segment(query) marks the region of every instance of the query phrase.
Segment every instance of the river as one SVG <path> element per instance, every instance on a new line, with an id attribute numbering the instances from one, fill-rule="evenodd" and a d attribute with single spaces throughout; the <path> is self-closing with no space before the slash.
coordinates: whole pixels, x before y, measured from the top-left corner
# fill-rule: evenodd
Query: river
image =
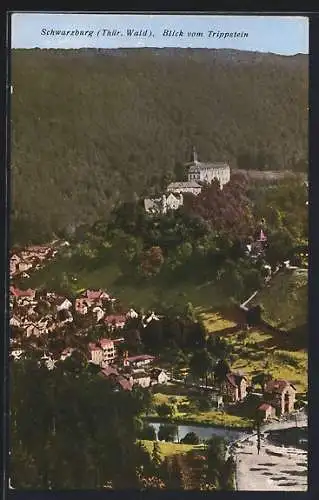
<path id="1" fill-rule="evenodd" d="M 209 439 L 213 436 L 223 437 L 226 441 L 230 442 L 235 441 L 249 434 L 247 431 L 243 431 L 228 429 L 221 427 L 211 427 L 196 425 L 177 425 L 178 433 L 175 442 L 184 438 L 187 433 L 194 432 L 199 438 L 202 441 Z M 160 425 L 166 425 L 159 422 L 149 422 L 150 425 L 155 429 L 157 438 Z"/>

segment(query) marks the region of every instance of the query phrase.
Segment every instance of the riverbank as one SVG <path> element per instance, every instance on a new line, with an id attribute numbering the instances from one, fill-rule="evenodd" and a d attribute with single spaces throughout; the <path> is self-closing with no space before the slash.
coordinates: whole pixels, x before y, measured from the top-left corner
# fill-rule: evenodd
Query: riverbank
<path id="1" fill-rule="evenodd" d="M 241 432 L 247 432 L 252 431 L 254 426 L 252 421 L 247 421 L 247 425 L 243 425 L 244 418 L 238 417 L 239 422 L 234 421 L 233 425 L 223 425 L 219 420 L 218 422 L 213 418 L 208 418 L 206 419 L 202 417 L 202 413 L 197 415 L 192 415 L 191 417 L 181 416 L 166 418 L 167 417 L 149 416 L 144 416 L 144 419 L 151 423 L 156 423 L 169 424 L 180 425 L 209 428 L 210 427 L 222 430 L 236 431 Z"/>

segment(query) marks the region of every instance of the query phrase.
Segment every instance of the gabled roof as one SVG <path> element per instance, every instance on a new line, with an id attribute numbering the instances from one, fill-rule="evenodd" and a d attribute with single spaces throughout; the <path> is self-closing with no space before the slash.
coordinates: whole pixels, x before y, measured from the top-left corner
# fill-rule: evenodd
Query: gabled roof
<path id="1" fill-rule="evenodd" d="M 115 368 L 110 366 L 107 366 L 101 370 L 101 374 L 107 377 L 111 375 L 115 375 L 117 376 L 119 375 L 117 370 Z"/>
<path id="2" fill-rule="evenodd" d="M 18 297 L 30 297 L 35 295 L 35 291 L 29 288 L 30 289 L 25 290 L 21 290 L 12 286 L 10 286 L 10 293 L 15 296 Z"/>
<path id="3" fill-rule="evenodd" d="M 132 382 L 125 378 L 126 377 L 119 376 L 117 380 L 117 381 L 121 386 L 124 390 L 128 390 L 131 391 L 133 386 Z"/>
<path id="4" fill-rule="evenodd" d="M 193 181 L 186 181 L 184 182 L 173 182 L 168 185 L 167 188 L 168 191 L 174 191 L 174 189 L 191 188 L 197 188 L 201 189 L 201 187 L 197 182 Z"/>
<path id="5" fill-rule="evenodd" d="M 274 379 L 276 380 L 271 380 L 265 384 L 265 392 L 270 393 L 281 393 L 289 386 L 296 390 L 296 389 L 291 383 L 286 380 Z"/>
<path id="6" fill-rule="evenodd" d="M 100 339 L 98 343 L 100 344 L 103 349 L 108 348 L 113 348 L 114 346 L 113 340 L 109 339 L 107 339 L 103 338 L 105 339 Z"/>
<path id="7" fill-rule="evenodd" d="M 235 372 L 231 372 L 226 375 L 226 381 L 227 381 L 234 387 L 238 387 L 243 379 L 247 380 L 247 377 L 241 374 L 233 373 Z"/>
<path id="8" fill-rule="evenodd" d="M 257 407 L 257 410 L 263 411 L 267 411 L 269 409 L 274 408 L 271 404 L 267 403 L 263 403 Z"/>
<path id="9" fill-rule="evenodd" d="M 86 297 L 89 300 L 98 300 L 104 296 L 107 298 L 111 297 L 104 291 L 100 289 L 98 290 L 86 290 L 82 295 L 82 297 Z"/>
<path id="10" fill-rule="evenodd" d="M 125 358 L 127 361 L 132 362 L 136 362 L 149 360 L 151 361 L 155 359 L 155 357 L 150 355 L 136 355 L 138 356 L 134 356 Z"/>
<path id="11" fill-rule="evenodd" d="M 95 351 L 102 351 L 102 348 L 97 345 L 96 343 L 91 342 L 88 344 L 88 348 L 90 352 Z"/>
<path id="12" fill-rule="evenodd" d="M 118 323 L 126 322 L 126 316 L 122 315 L 109 315 L 105 317 L 104 320 L 107 324 Z"/>
<path id="13" fill-rule="evenodd" d="M 71 304 L 72 304 L 70 300 L 68 298 L 62 297 L 58 297 L 56 300 L 56 305 L 59 306 L 61 305 L 66 301 Z"/>
<path id="14" fill-rule="evenodd" d="M 230 169 L 229 165 L 225 162 L 192 162 L 189 164 L 189 172 L 195 171 L 199 169 L 218 169 L 225 168 Z"/>

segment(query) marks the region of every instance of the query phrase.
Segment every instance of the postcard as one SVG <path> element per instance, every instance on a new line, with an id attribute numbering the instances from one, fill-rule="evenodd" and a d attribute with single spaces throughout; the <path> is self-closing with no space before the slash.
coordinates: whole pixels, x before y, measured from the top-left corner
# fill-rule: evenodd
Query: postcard
<path id="1" fill-rule="evenodd" d="M 11 191 L 10 254 L 10 411 L 9 488 L 16 490 L 93 490 L 306 491 L 308 454 L 307 320 L 308 244 L 308 18 L 295 16 L 179 14 L 25 13 L 11 13 L 10 107 Z"/>

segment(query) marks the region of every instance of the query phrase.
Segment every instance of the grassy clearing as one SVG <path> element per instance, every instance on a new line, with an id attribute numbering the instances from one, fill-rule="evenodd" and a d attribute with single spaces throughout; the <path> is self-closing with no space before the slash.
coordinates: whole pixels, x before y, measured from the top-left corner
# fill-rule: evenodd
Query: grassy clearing
<path id="1" fill-rule="evenodd" d="M 274 378 L 287 379 L 296 386 L 297 392 L 305 392 L 307 389 L 307 379 L 308 373 L 307 366 L 308 358 L 307 351 L 303 349 L 294 351 L 292 346 L 286 346 L 283 349 L 283 340 L 279 334 L 271 334 L 256 330 L 251 330 L 245 333 L 245 339 L 241 341 L 241 336 L 242 332 L 238 332 L 231 337 L 231 341 L 236 358 L 232 366 L 233 369 L 243 372 L 250 377 L 260 372 L 265 371 L 271 374 Z"/>
<path id="2" fill-rule="evenodd" d="M 269 286 L 260 291 L 252 301 L 251 305 L 258 305 L 262 306 L 264 319 L 271 325 L 280 329 L 288 331 L 307 324 L 308 298 L 308 271 L 305 269 L 288 269 L 278 273 L 271 281 Z"/>
<path id="3" fill-rule="evenodd" d="M 232 344 L 235 358 L 231 368 L 245 372 L 249 377 L 263 371 L 267 371 L 277 378 L 285 378 L 295 384 L 298 392 L 305 392 L 307 388 L 307 349 L 294 349 L 293 340 L 280 334 L 270 333 L 257 329 L 252 329 L 247 332 L 241 331 L 237 323 L 241 323 L 238 312 L 212 282 L 197 286 L 187 282 L 173 286 L 166 286 L 157 277 L 139 287 L 122 282 L 121 270 L 114 262 L 80 270 L 70 260 L 58 259 L 33 275 L 28 282 L 28 286 L 37 287 L 41 285 L 49 286 L 50 281 L 67 270 L 70 274 L 74 273 L 78 278 L 73 287 L 76 292 L 86 288 L 104 288 L 117 297 L 127 306 L 131 306 L 137 309 L 148 309 L 154 307 L 154 304 L 164 302 L 168 304 L 183 305 L 191 301 L 196 312 L 203 321 L 209 333 L 227 337 L 228 341 Z M 265 318 L 277 326 L 284 324 L 294 326 L 306 323 L 307 303 L 307 271 L 290 271 L 277 274 L 272 282 L 272 288 L 264 288 L 255 299 L 265 308 Z M 216 426 L 216 416 L 193 415 L 192 423 L 207 421 Z"/>
<path id="4" fill-rule="evenodd" d="M 222 313 L 211 310 L 206 310 L 202 308 L 197 308 L 196 312 L 198 312 L 200 318 L 203 322 L 206 328 L 209 333 L 217 333 L 222 332 L 230 328 L 235 328 L 237 323 L 234 320 L 226 318 Z"/>
<path id="5" fill-rule="evenodd" d="M 210 282 L 200 285 L 186 282 L 181 284 L 179 283 L 174 286 L 164 283 L 160 276 L 152 278 L 144 283 L 140 286 L 123 281 L 123 275 L 118 265 L 113 261 L 107 264 L 94 263 L 88 260 L 88 266 L 81 268 L 69 259 L 64 259 L 58 259 L 50 263 L 44 268 L 33 274 L 28 281 L 28 286 L 36 287 L 45 286 L 50 286 L 50 282 L 58 276 L 67 271 L 70 274 L 75 273 L 77 280 L 72 287 L 75 293 L 87 288 L 96 289 L 100 288 L 105 289 L 118 298 L 127 305 L 139 309 L 143 308 L 146 309 L 154 307 L 154 304 L 163 303 L 185 306 L 186 303 L 191 302 L 199 311 L 203 308 L 216 307 L 221 307 L 226 300 L 217 286 Z"/>
<path id="6" fill-rule="evenodd" d="M 195 445 L 184 444 L 169 442 L 159 442 L 160 453 L 162 460 L 166 457 L 178 454 L 185 454 L 195 449 L 203 449 L 203 444 Z M 138 442 L 140 442 L 150 454 L 153 452 L 154 441 L 146 440 L 142 440 Z"/>
<path id="7" fill-rule="evenodd" d="M 197 411 L 192 408 L 192 400 L 193 398 L 186 395 L 181 395 L 161 393 L 155 393 L 153 396 L 155 405 L 166 403 L 169 404 L 174 404 L 175 408 L 175 412 L 173 418 L 169 420 L 179 424 L 192 425 L 199 425 L 223 427 L 236 428 L 248 428 L 252 426 L 252 420 L 245 417 L 214 410 L 204 411 Z M 155 411 L 151 416 L 152 419 L 157 419 L 158 415 Z M 183 404 L 183 411 L 179 410 L 178 405 L 182 404 Z M 163 421 L 168 421 L 168 419 L 163 419 Z"/>

